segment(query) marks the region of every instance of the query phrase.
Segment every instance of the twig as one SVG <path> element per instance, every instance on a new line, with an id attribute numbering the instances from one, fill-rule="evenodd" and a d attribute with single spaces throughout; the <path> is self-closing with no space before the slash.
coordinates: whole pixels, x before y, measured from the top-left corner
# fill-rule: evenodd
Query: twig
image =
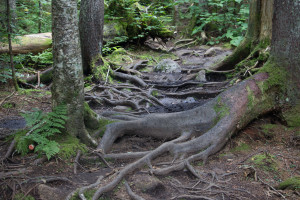
<path id="1" fill-rule="evenodd" d="M 110 69 L 111 69 L 110 65 L 108 65 L 108 68 L 105 81 L 104 85 L 106 85 L 108 78 Z"/>
<path id="2" fill-rule="evenodd" d="M 259 177 L 258 176 L 258 180 L 263 183 L 263 184 L 267 186 L 274 191 L 284 199 L 286 199 L 284 195 L 277 190 L 272 186 L 265 182 Z"/>
<path id="3" fill-rule="evenodd" d="M 77 165 L 79 164 L 79 160 L 81 155 L 81 150 L 78 150 L 77 154 L 74 161 L 74 174 L 77 174 Z"/>

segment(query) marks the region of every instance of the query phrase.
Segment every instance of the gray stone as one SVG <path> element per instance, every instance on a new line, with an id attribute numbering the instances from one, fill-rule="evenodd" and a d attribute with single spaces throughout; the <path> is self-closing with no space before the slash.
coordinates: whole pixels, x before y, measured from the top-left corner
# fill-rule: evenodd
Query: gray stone
<path id="1" fill-rule="evenodd" d="M 56 188 L 50 187 L 44 184 L 42 184 L 38 186 L 38 193 L 40 197 L 41 200 L 64 200 L 66 198 L 67 194 L 66 194 L 61 190 Z"/>
<path id="2" fill-rule="evenodd" d="M 177 72 L 181 72 L 181 68 L 179 64 L 176 62 L 170 59 L 164 59 L 162 60 L 155 66 L 154 71 L 158 72 L 173 73 Z"/>
<path id="3" fill-rule="evenodd" d="M 157 190 L 164 188 L 163 183 L 157 178 L 156 177 L 144 174 L 138 174 L 133 177 L 133 183 L 137 189 L 144 193 L 151 193 Z"/>
<path id="4" fill-rule="evenodd" d="M 187 103 L 195 103 L 196 102 L 194 98 L 192 97 L 188 97 L 182 102 Z"/>
<path id="5" fill-rule="evenodd" d="M 199 71 L 195 79 L 197 81 L 204 82 L 208 81 L 206 79 L 206 74 L 205 70 L 200 70 L 202 71 Z"/>
<path id="6" fill-rule="evenodd" d="M 216 55 L 217 51 L 221 51 L 223 49 L 219 47 L 212 47 L 210 48 L 204 53 L 204 57 L 211 57 Z"/>

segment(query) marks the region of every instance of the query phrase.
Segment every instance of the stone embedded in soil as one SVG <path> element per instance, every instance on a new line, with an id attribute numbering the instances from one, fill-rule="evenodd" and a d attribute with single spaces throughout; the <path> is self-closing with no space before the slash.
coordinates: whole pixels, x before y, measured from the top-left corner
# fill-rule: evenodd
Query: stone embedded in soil
<path id="1" fill-rule="evenodd" d="M 202 71 L 199 71 L 195 79 L 197 81 L 204 82 L 208 81 L 206 79 L 206 74 L 205 70 L 200 70 Z"/>
<path id="2" fill-rule="evenodd" d="M 176 62 L 170 59 L 164 59 L 162 60 L 155 66 L 154 71 L 159 72 L 172 73 L 181 72 L 181 69 L 180 65 Z"/>
<path id="3" fill-rule="evenodd" d="M 210 48 L 204 53 L 204 57 L 211 57 L 216 55 L 217 51 L 221 51 L 223 49 L 219 47 L 212 47 Z"/>
<path id="4" fill-rule="evenodd" d="M 157 178 L 156 177 L 144 174 L 138 174 L 133 177 L 133 183 L 135 187 L 136 188 L 141 191 L 141 192 L 146 193 L 153 195 L 155 193 L 160 191 L 160 190 L 164 188 L 164 186 L 162 182 Z"/>
<path id="5" fill-rule="evenodd" d="M 50 187 L 44 184 L 42 184 L 38 186 L 38 193 L 41 200 L 63 200 L 65 199 L 67 195 L 61 190 L 56 188 Z"/>

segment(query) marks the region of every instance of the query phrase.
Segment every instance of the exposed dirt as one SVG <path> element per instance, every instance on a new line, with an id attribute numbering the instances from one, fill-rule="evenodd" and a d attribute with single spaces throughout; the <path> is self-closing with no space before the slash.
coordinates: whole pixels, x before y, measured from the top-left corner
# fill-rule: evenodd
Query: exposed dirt
<path id="1" fill-rule="evenodd" d="M 133 192 L 148 200 L 167 199 L 215 199 L 219 200 L 244 199 L 283 199 L 282 195 L 291 200 L 300 199 L 299 192 L 290 190 L 283 191 L 273 190 L 276 185 L 287 178 L 294 176 L 300 176 L 300 159 L 299 141 L 294 140 L 293 135 L 300 131 L 300 129 L 291 129 L 287 127 L 280 121 L 275 112 L 254 121 L 232 139 L 222 151 L 211 157 L 204 166 L 202 162 L 190 163 L 198 173 L 199 177 L 195 177 L 190 171 L 181 171 L 164 176 L 156 177 L 150 175 L 147 166 L 140 172 L 126 178 Z M 33 164 L 37 157 L 34 153 L 22 157 L 15 152 L 12 157 L 0 166 L 0 199 L 12 199 L 21 193 L 32 196 L 36 199 L 52 199 L 55 193 L 60 194 L 59 198 L 63 199 L 71 192 L 80 187 L 94 183 L 101 176 L 113 177 L 112 172 L 125 166 L 130 160 L 107 161 L 114 169 L 110 169 L 92 153 L 84 156 L 79 162 L 78 173 L 74 174 L 74 158 L 67 160 L 57 157 L 38 165 Z M 148 84 L 156 85 L 159 92 L 158 98 L 165 106 L 151 105 L 143 107 L 149 112 L 176 112 L 193 108 L 208 101 L 215 95 L 207 96 L 188 95 L 179 97 L 165 94 L 170 93 L 177 94 L 183 92 L 193 91 L 205 87 L 199 82 L 182 87 L 165 87 L 171 84 L 176 85 L 184 83 L 183 79 L 189 75 L 188 70 L 180 74 L 173 74 L 167 79 L 162 78 L 170 75 L 144 71 L 143 75 L 148 77 Z M 24 126 L 24 121 L 20 116 L 21 112 L 37 108 L 47 112 L 51 110 L 51 96 L 44 91 L 34 91 L 30 93 L 22 92 L 14 95 L 5 101 L 0 109 L 0 156 L 4 155 L 11 141 L 4 138 Z M 210 57 L 204 57 L 204 52 L 208 49 L 203 47 L 191 49 L 180 49 L 174 52 L 181 58 L 178 62 L 186 69 L 204 68 L 220 59 L 221 55 L 227 55 L 229 51 L 216 50 L 216 56 Z M 113 147 L 113 152 L 137 152 L 150 150 L 165 142 L 153 138 L 133 137 L 126 136 L 117 140 Z M 122 182 L 113 192 L 106 195 L 103 199 L 130 199 Z M 208 75 L 206 83 L 218 81 L 225 83 L 208 89 L 215 91 L 224 89 L 229 86 L 221 75 Z M 154 167 L 158 168 L 168 162 L 172 162 L 173 157 L 163 156 L 153 162 Z M 39 192 L 41 183 L 56 189 L 51 195 L 50 189 L 47 198 Z M 113 110 L 115 106 L 103 105 L 94 106 L 98 114 Z M 8 96 L 11 92 L 3 85 L 0 95 L 0 101 Z M 274 161 L 274 166 L 268 160 L 257 164 L 256 159 L 259 154 Z M 91 198 L 91 194 L 86 194 L 87 199 Z M 60 180 L 65 177 L 69 180 Z"/>

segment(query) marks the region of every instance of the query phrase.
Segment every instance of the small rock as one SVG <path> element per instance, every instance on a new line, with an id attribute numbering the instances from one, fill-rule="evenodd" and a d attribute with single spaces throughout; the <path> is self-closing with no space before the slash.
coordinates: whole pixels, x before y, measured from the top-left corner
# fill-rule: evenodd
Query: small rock
<path id="1" fill-rule="evenodd" d="M 208 81 L 206 79 L 206 74 L 205 70 L 200 70 L 202 71 L 199 71 L 195 79 L 197 81 L 204 82 Z"/>
<path id="2" fill-rule="evenodd" d="M 216 53 L 216 51 L 220 51 L 223 49 L 219 47 L 213 47 L 209 48 L 204 54 L 204 57 L 211 57 L 215 55 Z"/>
<path id="3" fill-rule="evenodd" d="M 177 72 L 181 72 L 181 68 L 179 64 L 176 62 L 170 59 L 164 59 L 162 60 L 155 66 L 154 71 L 158 72 L 173 73 Z"/>
<path id="4" fill-rule="evenodd" d="M 133 178 L 133 182 L 136 188 L 145 193 L 151 194 L 151 195 L 157 191 L 159 191 L 164 188 L 164 186 L 162 182 L 157 178 L 156 177 L 144 174 L 138 174 Z"/>
<path id="5" fill-rule="evenodd" d="M 44 184 L 42 184 L 38 186 L 38 193 L 40 197 L 41 200 L 63 200 L 65 199 L 67 195 L 61 190 L 56 188 L 50 187 Z"/>
<path id="6" fill-rule="evenodd" d="M 182 102 L 187 103 L 195 103 L 196 102 L 194 98 L 192 97 L 188 97 Z"/>
<path id="7" fill-rule="evenodd" d="M 125 112 L 129 110 L 131 110 L 131 108 L 126 106 L 117 106 L 113 108 L 113 111 L 120 112 Z"/>

